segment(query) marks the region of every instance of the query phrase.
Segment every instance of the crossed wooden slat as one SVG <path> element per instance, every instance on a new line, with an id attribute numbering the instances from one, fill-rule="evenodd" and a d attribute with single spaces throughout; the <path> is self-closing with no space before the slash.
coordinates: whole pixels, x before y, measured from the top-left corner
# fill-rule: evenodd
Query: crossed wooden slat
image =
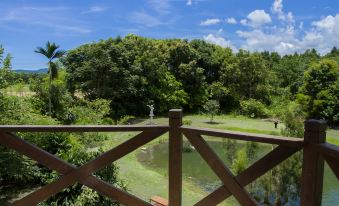
<path id="1" fill-rule="evenodd" d="M 167 129 L 157 129 L 144 131 L 116 147 L 104 153 L 95 159 L 78 168 L 71 164 L 45 151 L 10 133 L 0 132 L 0 143 L 32 159 L 49 168 L 58 172 L 63 175 L 56 181 L 41 188 L 21 199 L 13 203 L 13 205 L 18 206 L 36 205 L 54 195 L 60 191 L 78 182 L 91 188 L 103 195 L 111 198 L 125 205 L 142 206 L 151 206 L 151 204 L 146 202 L 99 179 L 98 179 L 91 174 L 101 169 L 143 145 L 153 140 L 157 137 L 167 132 Z"/>
<path id="2" fill-rule="evenodd" d="M 229 170 L 224 164 L 222 160 L 218 156 L 208 145 L 199 133 L 190 131 L 183 131 L 183 132 L 187 138 L 205 160 L 220 179 L 224 185 L 220 187 L 209 195 L 198 202 L 194 206 L 203 206 L 207 205 L 211 206 L 216 205 L 220 203 L 232 195 L 236 198 L 241 205 L 259 205 L 249 194 L 244 188 L 247 185 L 252 182 L 265 173 L 289 157 L 296 152 L 301 149 L 301 145 L 299 148 L 295 147 L 279 146 L 259 160 L 236 177 Z"/>

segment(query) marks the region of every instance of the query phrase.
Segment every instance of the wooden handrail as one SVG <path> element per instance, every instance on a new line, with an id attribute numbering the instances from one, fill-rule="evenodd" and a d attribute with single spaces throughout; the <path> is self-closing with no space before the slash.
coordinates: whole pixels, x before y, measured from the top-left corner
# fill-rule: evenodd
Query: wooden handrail
<path id="1" fill-rule="evenodd" d="M 321 202 L 321 194 L 324 160 L 325 159 L 339 180 L 339 147 L 325 142 L 326 134 L 326 125 L 323 121 L 311 120 L 305 122 L 305 134 L 304 139 L 258 134 L 182 126 L 182 110 L 170 110 L 169 117 L 169 125 L 129 126 L 92 125 L 0 125 L 0 143 L 58 172 L 62 175 L 58 180 L 35 191 L 17 202 L 13 205 L 35 205 L 70 185 L 79 182 L 112 199 L 128 206 L 151 206 L 149 203 L 137 197 L 96 178 L 92 173 L 144 145 L 165 133 L 169 131 L 169 205 L 174 206 L 182 206 L 182 151 L 184 134 L 224 184 L 194 205 L 197 206 L 216 205 L 232 195 L 243 205 L 258 205 L 246 190 L 245 187 L 298 151 L 303 150 L 303 165 L 301 192 L 301 206 L 316 206 Z M 84 165 L 77 167 L 29 143 L 11 132 L 138 132 L 135 137 L 128 140 Z M 276 148 L 236 176 L 227 168 L 203 138 L 203 136 L 216 137 L 273 144 L 278 145 Z"/>
<path id="2" fill-rule="evenodd" d="M 0 125 L 0 131 L 5 132 L 127 132 L 136 131 L 159 130 L 168 130 L 169 126 L 161 125 L 137 126 L 139 125 L 133 126 L 135 125 L 131 126 L 120 125 L 116 126 L 108 125 Z"/>
<path id="3" fill-rule="evenodd" d="M 187 133 L 193 133 L 214 137 L 228 138 L 233 139 L 247 141 L 266 143 L 272 144 L 281 145 L 298 148 L 303 146 L 304 144 L 304 140 L 300 138 L 295 138 L 279 136 L 268 135 L 260 134 L 256 134 L 240 132 L 229 131 L 227 130 L 222 130 L 203 128 L 190 127 L 186 126 L 183 126 L 180 128 L 182 132 Z"/>
<path id="4" fill-rule="evenodd" d="M 315 150 L 319 152 L 323 155 L 327 155 L 337 159 L 339 163 L 339 147 L 335 145 L 328 143 L 323 143 L 321 144 L 310 144 L 310 147 Z"/>

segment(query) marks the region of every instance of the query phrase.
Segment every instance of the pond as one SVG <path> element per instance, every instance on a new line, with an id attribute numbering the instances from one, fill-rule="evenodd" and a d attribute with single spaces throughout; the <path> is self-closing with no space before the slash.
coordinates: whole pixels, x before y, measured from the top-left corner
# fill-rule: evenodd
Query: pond
<path id="1" fill-rule="evenodd" d="M 192 151 L 183 153 L 183 178 L 194 183 L 206 191 L 211 192 L 215 190 L 218 187 L 222 185 L 220 181 L 207 164 L 192 147 Z M 168 142 L 164 142 L 153 146 L 146 148 L 137 153 L 138 160 L 144 165 L 162 174 L 167 175 L 168 161 Z M 334 175 L 328 166 L 326 164 L 325 171 L 323 194 L 323 205 L 327 205 L 330 206 L 338 204 L 339 200 L 339 182 Z M 208 141 L 208 143 L 229 168 L 232 164 L 225 151 L 225 146 L 223 142 L 217 141 Z M 272 145 L 264 144 L 260 144 L 256 154 L 249 161 L 250 164 L 259 159 L 266 154 L 272 149 Z M 239 142 L 237 144 L 237 149 L 245 147 L 245 143 Z M 185 147 L 191 150 L 189 144 L 185 141 Z M 296 205 L 296 203 L 290 203 L 287 205 Z"/>

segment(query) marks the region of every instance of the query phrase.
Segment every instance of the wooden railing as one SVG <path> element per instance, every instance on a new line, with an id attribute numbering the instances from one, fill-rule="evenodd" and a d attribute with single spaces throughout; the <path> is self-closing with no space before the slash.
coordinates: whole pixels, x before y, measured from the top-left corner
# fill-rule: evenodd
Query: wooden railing
<path id="1" fill-rule="evenodd" d="M 326 123 L 316 120 L 309 120 L 305 122 L 305 134 L 303 139 L 225 131 L 182 126 L 182 110 L 169 110 L 169 126 L 29 126 L 22 126 L 4 125 L 0 126 L 0 144 L 7 146 L 47 167 L 60 173 L 60 178 L 54 182 L 42 187 L 23 198 L 13 203 L 13 205 L 36 205 L 77 182 L 93 189 L 99 193 L 128 206 L 150 206 L 151 204 L 139 198 L 96 178 L 92 174 L 145 144 L 146 144 L 169 131 L 169 206 L 182 206 L 182 156 L 183 134 L 224 184 L 194 205 L 199 206 L 215 206 L 232 195 L 243 206 L 259 205 L 251 196 L 244 187 L 252 182 L 298 151 L 303 150 L 302 174 L 301 179 L 301 206 L 312 206 L 321 205 L 322 187 L 324 171 L 324 158 L 339 180 L 339 147 L 326 143 Z M 15 132 L 131 132 L 141 132 L 135 136 L 84 165 L 77 167 L 35 146 L 15 135 Z M 207 136 L 273 144 L 278 146 L 266 155 L 236 176 L 231 172 L 208 144 L 204 141 L 203 135 Z"/>

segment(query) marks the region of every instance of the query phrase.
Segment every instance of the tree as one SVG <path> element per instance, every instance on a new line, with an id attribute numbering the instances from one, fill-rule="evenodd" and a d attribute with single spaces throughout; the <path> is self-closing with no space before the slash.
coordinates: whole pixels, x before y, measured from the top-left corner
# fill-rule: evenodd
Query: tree
<path id="1" fill-rule="evenodd" d="M 51 109 L 52 111 L 52 101 L 51 103 L 52 93 L 51 88 L 52 80 L 57 77 L 58 68 L 55 62 L 52 62 L 55 60 L 62 57 L 66 52 L 67 51 L 61 50 L 57 50 L 59 49 L 59 45 L 54 44 L 56 43 L 51 43 L 48 41 L 45 46 L 45 48 L 39 47 L 35 50 L 35 52 L 41 54 L 47 58 L 48 60 L 48 64 L 47 62 L 48 67 L 49 79 L 49 107 L 48 112 L 50 116 L 52 114 Z"/>
<path id="2" fill-rule="evenodd" d="M 5 52 L 4 48 L 0 45 L 0 88 L 3 88 L 8 86 L 13 80 L 13 74 L 11 71 L 12 67 L 11 60 L 12 62 L 12 57 L 10 53 L 7 54 L 5 58 L 3 58 Z"/>
<path id="3" fill-rule="evenodd" d="M 110 100 L 110 116 L 117 119 L 125 115 L 143 115 L 149 111 L 147 105 L 152 100 L 155 105 L 157 112 L 162 113 L 167 112 L 169 108 L 180 107 L 187 104 L 188 95 L 183 89 L 183 85 L 168 68 L 168 48 L 166 40 L 156 41 L 133 35 L 129 35 L 119 40 L 113 39 L 103 40 L 99 42 L 84 45 L 68 52 L 63 61 L 63 63 L 68 73 L 67 77 L 69 89 L 72 92 L 79 90 L 84 94 L 85 98 L 92 100 L 98 98 Z"/>
<path id="4" fill-rule="evenodd" d="M 219 105 L 218 101 L 214 100 L 209 100 L 205 103 L 204 108 L 206 112 L 207 112 L 210 117 L 210 122 L 213 122 L 213 119 L 215 115 L 219 112 L 220 105 Z"/>
<path id="5" fill-rule="evenodd" d="M 298 102 L 302 105 L 303 109 L 307 114 L 309 118 L 325 119 L 333 123 L 339 122 L 339 99 L 338 95 L 339 87 L 339 66 L 334 60 L 324 59 L 317 63 L 311 64 L 308 70 L 304 74 L 304 79 L 303 84 L 298 93 L 297 98 Z"/>
<path id="6" fill-rule="evenodd" d="M 271 78 L 271 73 L 266 66 L 265 61 L 260 53 L 251 53 L 248 51 L 240 50 L 235 57 L 233 61 L 227 64 L 221 68 L 221 75 L 220 80 L 225 87 L 229 89 L 230 93 L 237 102 L 248 99 L 254 99 L 259 100 L 265 103 L 270 103 L 270 97 L 271 87 L 269 83 L 269 79 Z"/>

